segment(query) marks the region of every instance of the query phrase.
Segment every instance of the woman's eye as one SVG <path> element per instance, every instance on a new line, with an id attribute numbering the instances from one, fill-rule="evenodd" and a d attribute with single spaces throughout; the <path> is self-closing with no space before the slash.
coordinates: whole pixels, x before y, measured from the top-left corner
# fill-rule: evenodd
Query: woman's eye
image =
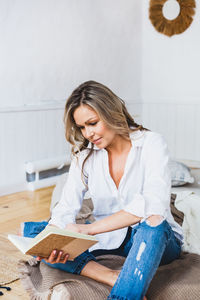
<path id="1" fill-rule="evenodd" d="M 87 125 L 91 126 L 95 126 L 98 122 L 98 121 L 90 123 Z M 83 130 L 85 127 L 86 126 L 76 126 L 81 130 Z"/>

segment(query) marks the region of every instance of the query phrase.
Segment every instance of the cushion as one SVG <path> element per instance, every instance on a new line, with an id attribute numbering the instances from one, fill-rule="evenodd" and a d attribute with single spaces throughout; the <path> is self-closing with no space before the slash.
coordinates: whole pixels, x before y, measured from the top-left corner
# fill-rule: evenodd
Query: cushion
<path id="1" fill-rule="evenodd" d="M 192 177 L 190 172 L 190 168 L 185 165 L 185 164 L 174 160 L 170 160 L 169 163 L 169 167 L 171 174 L 171 185 L 174 186 L 181 186 L 186 184 L 187 183 L 192 183 L 194 182 L 194 178 Z"/>

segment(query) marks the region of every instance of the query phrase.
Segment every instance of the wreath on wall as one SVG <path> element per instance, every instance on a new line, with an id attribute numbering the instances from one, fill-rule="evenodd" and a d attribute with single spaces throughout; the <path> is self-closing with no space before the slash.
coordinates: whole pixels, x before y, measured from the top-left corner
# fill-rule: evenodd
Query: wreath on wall
<path id="1" fill-rule="evenodd" d="M 170 36 L 184 32 L 191 24 L 193 20 L 193 16 L 195 13 L 195 6 L 196 8 L 195 0 L 176 0 L 180 10 L 178 16 L 171 20 L 166 18 L 163 14 L 163 8 L 166 3 L 167 5 L 168 0 L 150 0 L 149 15 L 151 22 L 158 32 L 162 33 L 168 36 Z"/>

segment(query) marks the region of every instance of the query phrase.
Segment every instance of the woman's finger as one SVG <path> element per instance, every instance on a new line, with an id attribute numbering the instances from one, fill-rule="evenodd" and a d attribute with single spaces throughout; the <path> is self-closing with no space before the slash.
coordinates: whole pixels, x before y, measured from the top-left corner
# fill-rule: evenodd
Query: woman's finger
<path id="1" fill-rule="evenodd" d="M 58 256 L 56 260 L 56 263 L 60 263 L 65 264 L 67 261 L 69 257 L 69 254 L 63 255 L 63 251 L 60 251 Z"/>
<path id="2" fill-rule="evenodd" d="M 59 251 L 59 253 L 57 250 L 53 250 L 48 258 L 40 257 L 41 256 L 36 257 L 36 260 L 39 261 L 44 260 L 48 263 L 54 264 L 55 263 L 61 263 L 65 264 L 67 261 L 69 257 L 69 254 L 67 254 L 63 256 L 63 251 Z"/>
<path id="3" fill-rule="evenodd" d="M 56 259 L 55 263 L 60 263 L 60 260 L 62 260 L 62 257 L 63 251 L 59 251 Z"/>
<path id="4" fill-rule="evenodd" d="M 57 250 L 53 250 L 48 258 L 48 259 L 45 260 L 46 262 L 51 263 L 55 263 L 55 261 L 57 257 Z"/>
<path id="5" fill-rule="evenodd" d="M 43 258 L 39 256 L 37 256 L 36 259 L 37 261 L 41 261 Z"/>
<path id="6" fill-rule="evenodd" d="M 66 254 L 62 263 L 65 264 L 67 261 L 69 257 L 69 254 Z"/>

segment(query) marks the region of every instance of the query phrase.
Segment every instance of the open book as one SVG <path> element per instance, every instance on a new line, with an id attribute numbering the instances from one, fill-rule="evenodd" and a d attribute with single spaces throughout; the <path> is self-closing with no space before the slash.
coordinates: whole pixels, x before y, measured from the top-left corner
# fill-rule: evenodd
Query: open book
<path id="1" fill-rule="evenodd" d="M 44 257 L 48 257 L 54 249 L 58 250 L 62 250 L 64 254 L 69 254 L 69 260 L 72 260 L 79 255 L 98 242 L 98 240 L 93 236 L 83 234 L 69 231 L 52 226 L 48 226 L 34 238 L 23 237 L 16 235 L 9 234 L 8 238 L 21 252 L 25 254 Z"/>

